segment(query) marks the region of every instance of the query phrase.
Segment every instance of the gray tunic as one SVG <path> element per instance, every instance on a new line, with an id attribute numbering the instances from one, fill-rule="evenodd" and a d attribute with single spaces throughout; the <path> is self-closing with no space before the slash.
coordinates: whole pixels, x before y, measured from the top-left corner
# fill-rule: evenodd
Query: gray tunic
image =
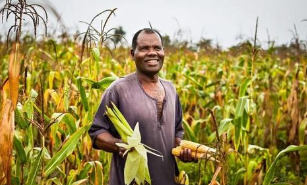
<path id="1" fill-rule="evenodd" d="M 182 111 L 178 96 L 174 87 L 170 82 L 162 79 L 159 79 L 163 86 L 165 91 L 165 97 L 163 103 L 163 112 L 160 120 L 158 119 L 157 108 L 157 100 L 154 99 L 147 94 L 142 87 L 135 73 L 133 73 L 117 80 L 104 92 L 101 103 L 96 114 L 89 132 L 94 148 L 99 149 L 94 143 L 96 138 L 100 133 L 107 132 L 111 133 L 115 137 L 120 138 L 114 127 L 105 114 L 104 116 L 106 104 L 109 106 L 111 101 L 115 103 L 130 125 L 133 130 L 137 122 L 139 122 L 141 137 L 141 142 L 146 145 L 161 152 L 164 157 L 163 161 L 159 157 L 148 154 L 148 163 L 150 175 L 152 181 L 152 185 L 170 185 L 175 184 L 174 180 L 175 172 L 175 160 L 171 153 L 172 148 L 174 148 L 175 138 L 183 138 L 182 117 Z M 124 167 L 125 161 L 120 157 L 118 153 L 113 153 L 110 174 L 109 185 L 124 185 Z"/>

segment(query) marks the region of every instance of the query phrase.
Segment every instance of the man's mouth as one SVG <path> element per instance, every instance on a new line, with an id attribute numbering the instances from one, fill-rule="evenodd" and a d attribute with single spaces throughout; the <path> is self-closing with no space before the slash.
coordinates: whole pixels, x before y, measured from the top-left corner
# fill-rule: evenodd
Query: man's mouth
<path id="1" fill-rule="evenodd" d="M 159 64 L 159 60 L 157 59 L 149 59 L 151 60 L 146 60 L 146 63 L 149 65 L 155 65 Z"/>

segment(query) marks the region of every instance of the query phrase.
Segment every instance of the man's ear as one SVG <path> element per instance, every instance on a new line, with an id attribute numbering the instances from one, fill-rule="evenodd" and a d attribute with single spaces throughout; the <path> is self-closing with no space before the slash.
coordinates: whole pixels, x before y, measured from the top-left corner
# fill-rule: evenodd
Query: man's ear
<path id="1" fill-rule="evenodd" d="M 131 49 L 130 53 L 133 58 L 134 56 L 134 51 L 135 50 Z"/>

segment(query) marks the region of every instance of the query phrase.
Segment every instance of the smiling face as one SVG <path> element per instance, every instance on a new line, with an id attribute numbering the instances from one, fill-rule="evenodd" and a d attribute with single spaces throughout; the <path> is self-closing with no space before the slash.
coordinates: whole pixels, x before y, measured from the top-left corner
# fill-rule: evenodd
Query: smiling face
<path id="1" fill-rule="evenodd" d="M 147 33 L 143 31 L 138 35 L 137 39 L 137 43 L 136 48 L 131 50 L 131 55 L 134 61 L 135 61 L 136 67 L 138 72 L 147 76 L 153 76 L 157 74 L 162 67 L 164 59 L 164 52 L 161 40 L 158 34 L 156 33 Z"/>

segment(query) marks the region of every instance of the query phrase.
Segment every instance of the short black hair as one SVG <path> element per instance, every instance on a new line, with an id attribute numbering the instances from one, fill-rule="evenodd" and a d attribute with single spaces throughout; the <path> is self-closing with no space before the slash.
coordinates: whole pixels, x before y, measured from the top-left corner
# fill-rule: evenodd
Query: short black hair
<path id="1" fill-rule="evenodd" d="M 144 31 L 147 35 L 148 34 L 157 33 L 159 36 L 161 40 L 162 45 L 163 47 L 163 39 L 161 35 L 157 30 L 150 28 L 144 28 L 140 30 L 135 33 L 132 40 L 132 49 L 135 50 L 137 45 L 137 39 L 139 34 Z"/>

